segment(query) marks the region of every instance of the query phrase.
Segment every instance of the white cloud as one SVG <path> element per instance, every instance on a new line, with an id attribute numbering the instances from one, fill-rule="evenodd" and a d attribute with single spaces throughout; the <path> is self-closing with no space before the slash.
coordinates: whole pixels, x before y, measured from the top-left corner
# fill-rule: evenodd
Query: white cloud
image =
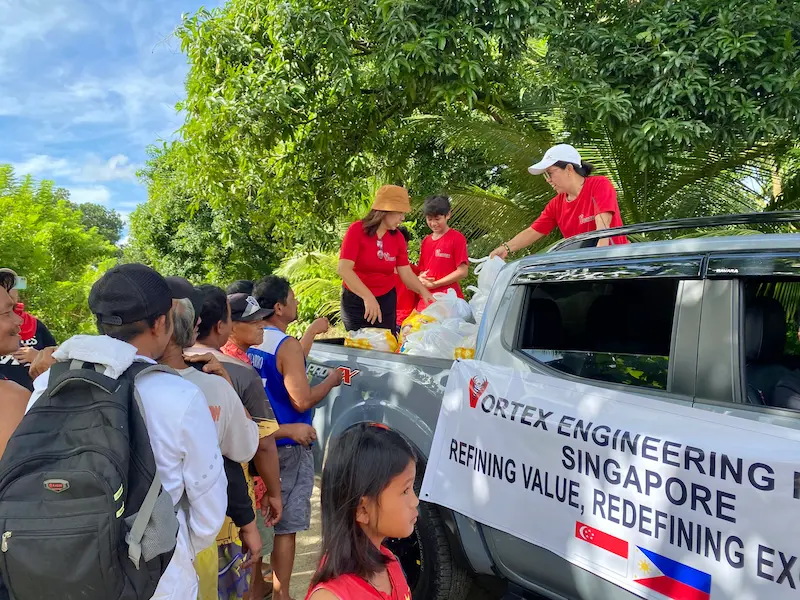
<path id="1" fill-rule="evenodd" d="M 64 177 L 74 182 L 85 183 L 120 181 L 136 182 L 136 172 L 141 166 L 131 162 L 125 154 L 117 154 L 105 161 L 95 155 L 89 155 L 83 164 L 77 164 L 66 159 L 52 157 L 48 155 L 34 155 L 19 163 L 12 163 L 15 172 L 20 175 L 59 177 Z"/>
<path id="2" fill-rule="evenodd" d="M 111 191 L 105 186 L 96 185 L 96 186 L 69 188 L 70 200 L 75 203 L 80 204 L 88 202 L 103 205 L 107 205 L 111 197 Z"/>
<path id="3" fill-rule="evenodd" d="M 35 155 L 20 163 L 12 163 L 12 167 L 17 175 L 25 175 L 40 176 L 45 174 L 55 176 L 60 176 L 69 175 L 73 170 L 66 159 L 59 159 L 51 157 L 47 155 Z"/>
<path id="4" fill-rule="evenodd" d="M 100 159 L 93 156 L 80 168 L 80 172 L 73 177 L 75 181 L 104 182 L 117 180 L 132 181 L 136 181 L 136 172 L 139 168 L 139 165 L 133 164 L 127 156 L 123 154 L 118 154 L 110 158 L 104 162 Z"/>

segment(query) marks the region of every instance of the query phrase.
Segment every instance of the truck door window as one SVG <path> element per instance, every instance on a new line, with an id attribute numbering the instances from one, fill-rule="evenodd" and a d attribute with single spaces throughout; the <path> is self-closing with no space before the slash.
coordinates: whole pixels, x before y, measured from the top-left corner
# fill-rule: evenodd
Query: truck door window
<path id="1" fill-rule="evenodd" d="M 552 282 L 529 284 L 518 349 L 529 357 L 552 368 L 578 377 L 620 384 L 666 390 L 678 280 L 671 278 L 634 279 Z"/>
<path id="2" fill-rule="evenodd" d="M 743 358 L 746 396 L 744 400 L 747 404 L 794 410 L 800 410 L 800 342 L 798 338 L 798 318 L 800 314 L 800 280 L 772 277 L 743 278 L 744 288 L 744 323 Z"/>

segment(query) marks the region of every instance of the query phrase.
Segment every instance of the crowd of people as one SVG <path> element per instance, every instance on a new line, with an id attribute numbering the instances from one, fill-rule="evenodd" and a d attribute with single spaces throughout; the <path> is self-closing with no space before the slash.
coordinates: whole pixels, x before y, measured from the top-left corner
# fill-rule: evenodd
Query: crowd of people
<path id="1" fill-rule="evenodd" d="M 334 368 L 320 384 L 310 386 L 305 363 L 315 338 L 328 331 L 328 320 L 318 318 L 299 340 L 286 332 L 298 315 L 297 299 L 287 279 L 271 275 L 256 281 L 237 280 L 225 290 L 210 284 L 195 286 L 181 277 L 165 277 L 143 264 L 122 264 L 107 271 L 93 286 L 88 301 L 99 335 L 76 335 L 58 345 L 43 323 L 25 311 L 19 297 L 27 282 L 10 268 L 0 269 L 0 473 L 16 459 L 15 432 L 42 412 L 35 407 L 51 406 L 63 384 L 63 369 L 84 369 L 88 364 L 106 377 L 120 380 L 133 365 L 155 366 L 134 379 L 134 395 L 143 418 L 160 484 L 171 499 L 177 518 L 177 540 L 151 597 L 164 600 L 261 599 L 271 593 L 276 600 L 288 600 L 295 555 L 296 535 L 310 527 L 316 433 L 312 423 L 313 410 L 342 380 L 342 373 Z M 384 539 L 409 537 L 417 517 L 416 456 L 406 440 L 377 423 L 353 428 L 335 440 L 322 475 L 322 554 L 308 594 L 314 600 L 372 597 L 408 600 L 410 594 L 398 562 L 383 545 Z M 341 318 L 348 331 L 372 326 L 396 331 L 405 316 L 433 301 L 433 294 L 451 289 L 463 298 L 459 282 L 469 274 L 466 237 L 448 225 L 452 208 L 446 195 L 426 198 L 422 211 L 431 232 L 422 242 L 419 263 L 413 266 L 408 259 L 408 232 L 400 225 L 411 208 L 407 189 L 386 185 L 379 190 L 368 216 L 350 225 L 341 246 L 339 270 L 343 280 Z M 591 169 L 571 147 L 556 146 L 530 172 L 544 173 L 558 194 L 531 228 L 494 251 L 501 256 L 530 244 L 558 225 L 565 235 L 621 224 L 614 189 L 605 177 L 589 177 Z M 13 531 L 3 533 L 3 552 L 13 552 Z M 13 581 L 0 582 L 0 600 L 4 599 Z M 66 484 L 48 480 L 51 491 L 64 492 Z M 131 509 L 123 502 L 116 517 L 126 519 Z M 625 239 L 610 238 L 610 243 L 626 243 Z"/>

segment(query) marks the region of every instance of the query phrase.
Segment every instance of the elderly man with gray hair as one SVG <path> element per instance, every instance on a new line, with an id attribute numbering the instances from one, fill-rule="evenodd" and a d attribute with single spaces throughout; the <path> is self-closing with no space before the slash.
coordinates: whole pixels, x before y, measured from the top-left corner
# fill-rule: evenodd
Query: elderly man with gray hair
<path id="1" fill-rule="evenodd" d="M 181 376 L 197 386 L 205 395 L 216 427 L 219 446 L 225 460 L 225 468 L 229 483 L 228 488 L 229 503 L 228 516 L 240 529 L 240 537 L 245 551 L 249 552 L 249 557 L 242 566 L 246 569 L 261 556 L 261 540 L 241 463 L 248 463 L 254 456 L 259 446 L 258 425 L 250 419 L 239 397 L 229 381 L 224 369 L 213 356 L 199 355 L 184 357 L 184 349 L 195 345 L 198 320 L 195 310 L 196 297 L 189 292 L 193 289 L 188 281 L 173 277 L 168 279 L 174 297 L 187 296 L 182 299 L 173 300 L 173 335 L 160 362 L 175 369 Z M 198 565 L 214 565 L 213 573 L 204 573 L 198 568 L 201 590 L 212 583 L 217 589 L 217 555 L 215 550 L 213 560 L 197 561 Z M 203 367 L 202 362 L 210 359 L 211 363 Z M 179 288 L 185 289 L 187 293 L 181 293 Z M 193 362 L 187 365 L 187 358 Z"/>

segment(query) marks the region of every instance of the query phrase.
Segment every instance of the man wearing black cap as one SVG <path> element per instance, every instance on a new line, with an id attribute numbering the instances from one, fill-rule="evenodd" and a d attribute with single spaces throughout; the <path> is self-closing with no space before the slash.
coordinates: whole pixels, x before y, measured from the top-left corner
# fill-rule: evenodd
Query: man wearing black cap
<path id="1" fill-rule="evenodd" d="M 203 394 L 196 386 L 176 375 L 153 371 L 136 380 L 136 388 L 144 408 L 146 425 L 162 485 L 177 506 L 182 497 L 188 498 L 188 507 L 176 511 L 180 525 L 175 552 L 156 589 L 153 600 L 196 600 L 198 591 L 197 578 L 192 562 L 196 551 L 212 545 L 225 517 L 227 502 L 227 485 L 213 421 Z M 77 335 L 67 340 L 52 356 L 59 361 L 81 360 L 105 366 L 105 375 L 117 379 L 136 361 L 155 363 L 162 356 L 173 333 L 172 312 L 172 292 L 166 281 L 156 272 L 142 264 L 127 264 L 112 268 L 94 284 L 89 296 L 89 306 L 96 318 L 100 336 Z M 49 371 L 37 378 L 28 408 L 47 390 Z"/>

